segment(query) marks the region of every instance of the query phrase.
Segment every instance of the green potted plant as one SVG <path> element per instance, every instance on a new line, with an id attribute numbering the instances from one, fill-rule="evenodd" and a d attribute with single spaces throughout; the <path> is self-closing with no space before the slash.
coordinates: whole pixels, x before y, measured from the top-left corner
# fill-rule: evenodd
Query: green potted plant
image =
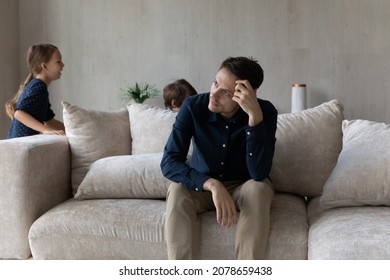
<path id="1" fill-rule="evenodd" d="M 158 96 L 159 91 L 155 86 L 148 83 L 146 83 L 140 84 L 136 82 L 134 85 L 130 85 L 126 88 L 124 90 L 123 88 L 120 96 L 123 101 L 128 102 L 132 100 L 133 100 L 137 103 L 143 103 L 146 99 L 151 98 Z"/>

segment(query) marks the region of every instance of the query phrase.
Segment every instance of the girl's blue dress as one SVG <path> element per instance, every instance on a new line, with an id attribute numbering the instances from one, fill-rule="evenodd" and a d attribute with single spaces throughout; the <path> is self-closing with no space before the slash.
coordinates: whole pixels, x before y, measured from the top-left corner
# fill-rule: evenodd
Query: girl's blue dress
<path id="1" fill-rule="evenodd" d="M 27 84 L 20 97 L 16 105 L 15 111 L 20 110 L 31 115 L 31 116 L 42 123 L 46 122 L 54 118 L 55 115 L 51 108 L 47 86 L 44 82 L 38 79 L 34 78 Z M 11 123 L 7 138 L 13 138 L 18 137 L 29 136 L 39 134 L 39 132 L 32 129 L 26 126 L 14 118 Z"/>

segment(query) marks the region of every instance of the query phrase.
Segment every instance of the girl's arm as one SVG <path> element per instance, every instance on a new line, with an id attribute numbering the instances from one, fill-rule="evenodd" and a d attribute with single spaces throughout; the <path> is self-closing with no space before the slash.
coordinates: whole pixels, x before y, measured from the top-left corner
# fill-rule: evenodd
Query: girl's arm
<path id="1" fill-rule="evenodd" d="M 54 129 L 49 126 L 45 125 L 38 121 L 29 114 L 20 110 L 16 110 L 13 117 L 22 123 L 26 126 L 36 131 L 40 132 L 44 134 L 54 134 L 63 135 L 65 134 L 63 130 L 60 130 Z"/>
<path id="2" fill-rule="evenodd" d="M 53 130 L 60 130 L 65 131 L 65 128 L 63 122 L 60 121 L 56 119 L 51 119 L 53 120 L 50 120 L 46 122 L 45 121 L 45 125 L 49 128 Z"/>

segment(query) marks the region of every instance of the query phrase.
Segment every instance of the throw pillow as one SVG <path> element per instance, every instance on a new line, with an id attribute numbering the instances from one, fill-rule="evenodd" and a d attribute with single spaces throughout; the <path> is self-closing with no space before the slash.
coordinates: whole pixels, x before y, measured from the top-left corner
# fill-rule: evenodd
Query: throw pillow
<path id="1" fill-rule="evenodd" d="M 323 194 L 320 201 L 322 206 L 326 208 L 345 206 L 378 205 L 383 205 L 390 206 L 390 125 L 366 120 L 352 120 L 343 122 L 343 148 L 338 159 L 337 164 L 325 185 Z"/>
<path id="2" fill-rule="evenodd" d="M 140 154 L 157 153 L 163 152 L 164 147 L 171 132 L 173 123 L 174 123 L 177 113 L 164 109 L 148 106 L 150 105 L 136 104 L 131 104 L 127 106 L 129 114 L 131 135 L 132 141 L 132 155 Z"/>
<path id="3" fill-rule="evenodd" d="M 97 160 L 104 157 L 120 155 L 126 155 L 130 154 L 131 150 L 129 123 L 128 113 L 126 109 L 109 112 L 101 111 L 87 110 L 71 104 L 67 102 L 62 102 L 63 108 L 63 116 L 66 133 L 68 138 L 71 150 L 72 186 L 74 195 L 87 172 L 91 164 Z"/>
<path id="4" fill-rule="evenodd" d="M 160 169 L 160 164 L 162 157 L 161 153 L 151 154 L 123 156 L 109 157 L 98 160 L 91 165 L 91 167 L 77 191 L 75 198 L 82 199 L 120 198 L 153 198 L 151 199 L 165 198 L 170 181 L 163 176 Z"/>
<path id="5" fill-rule="evenodd" d="M 276 136 L 276 144 L 274 157 L 270 177 L 277 191 L 293 193 L 303 196 L 312 197 L 319 196 L 327 179 L 336 165 L 337 159 L 342 147 L 342 135 L 343 107 L 338 101 L 332 100 L 316 107 L 295 113 L 281 114 L 278 116 Z"/>

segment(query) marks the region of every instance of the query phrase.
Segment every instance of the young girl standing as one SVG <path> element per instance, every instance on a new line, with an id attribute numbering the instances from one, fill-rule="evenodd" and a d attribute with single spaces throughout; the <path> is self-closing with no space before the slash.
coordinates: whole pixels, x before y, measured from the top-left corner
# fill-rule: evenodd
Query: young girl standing
<path id="1" fill-rule="evenodd" d="M 33 135 L 41 133 L 46 134 L 50 134 L 65 135 L 63 122 L 54 119 L 55 114 L 52 110 L 49 100 L 49 94 L 47 88 L 51 82 L 60 78 L 62 69 L 64 68 L 61 55 L 57 47 L 49 44 L 42 44 L 30 46 L 27 52 L 27 65 L 30 72 L 24 83 L 22 83 L 16 95 L 11 100 L 6 103 L 6 110 L 7 114 L 12 120 L 8 134 L 8 138 L 12 138 Z"/>

